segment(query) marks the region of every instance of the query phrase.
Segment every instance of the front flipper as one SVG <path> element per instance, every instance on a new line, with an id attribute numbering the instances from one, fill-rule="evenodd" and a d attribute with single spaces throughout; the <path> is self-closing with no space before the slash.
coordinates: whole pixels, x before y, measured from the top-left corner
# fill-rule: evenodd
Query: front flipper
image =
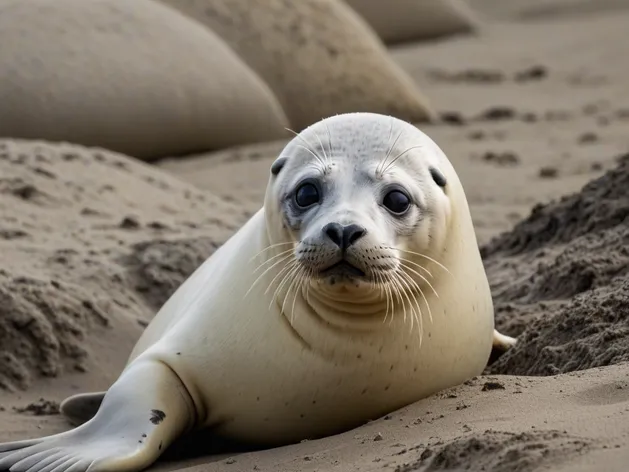
<path id="1" fill-rule="evenodd" d="M 194 425 L 195 414 L 192 399 L 176 374 L 167 366 L 160 362 L 144 360 L 131 364 L 106 394 L 99 410 L 91 420 L 74 429 L 60 434 L 37 439 L 0 444 L 0 471 L 23 472 L 94 472 L 102 471 L 131 472 L 139 471 L 152 464 L 174 440 Z"/>
<path id="2" fill-rule="evenodd" d="M 89 393 L 83 393 L 71 396 L 62 402 L 60 406 L 60 409 L 63 415 L 76 425 L 80 425 L 93 418 L 99 409 L 107 392 L 93 392 Z"/>

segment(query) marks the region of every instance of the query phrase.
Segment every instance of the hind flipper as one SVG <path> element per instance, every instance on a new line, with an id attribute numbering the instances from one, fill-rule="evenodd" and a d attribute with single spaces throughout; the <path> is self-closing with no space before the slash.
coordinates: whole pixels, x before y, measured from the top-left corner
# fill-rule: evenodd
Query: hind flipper
<path id="1" fill-rule="evenodd" d="M 152 464 L 174 440 L 194 425 L 195 416 L 193 403 L 187 391 L 175 373 L 167 366 L 160 362 L 142 360 L 130 365 L 104 397 L 101 407 L 93 418 L 75 429 L 55 435 L 37 439 L 0 444 L 0 471 L 23 472 L 96 472 L 102 471 L 136 472 Z"/>
<path id="2" fill-rule="evenodd" d="M 504 335 L 494 329 L 493 336 L 493 349 L 501 353 L 503 353 L 512 348 L 517 343 L 517 339 L 509 336 Z"/>
<path id="3" fill-rule="evenodd" d="M 92 392 L 90 393 L 82 393 L 69 397 L 61 403 L 60 407 L 61 413 L 75 425 L 80 425 L 93 418 L 100 407 L 107 392 Z"/>

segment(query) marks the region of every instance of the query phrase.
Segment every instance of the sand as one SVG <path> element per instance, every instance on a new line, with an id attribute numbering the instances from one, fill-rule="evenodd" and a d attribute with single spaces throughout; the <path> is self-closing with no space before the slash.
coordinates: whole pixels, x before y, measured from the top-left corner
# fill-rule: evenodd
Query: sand
<path id="1" fill-rule="evenodd" d="M 340 435 L 270 450 L 241 452 L 200 435 L 188 443 L 178 443 L 153 470 L 244 471 L 538 471 L 625 471 L 629 462 L 629 151 L 628 64 L 623 60 L 629 7 L 612 0 L 601 0 L 596 11 L 575 0 L 514 1 L 501 10 L 492 0 L 474 0 L 473 4 L 490 23 L 480 35 L 397 47 L 390 54 L 439 105 L 440 123 L 420 126 L 447 151 L 465 186 L 495 302 L 497 326 L 507 334 L 520 336 L 519 345 L 487 368 L 486 374 Z M 166 159 L 151 167 L 107 150 L 6 140 L 0 143 L 0 385 L 0 441 L 44 435 L 68 429 L 68 422 L 56 413 L 59 402 L 74 392 L 106 389 L 117 376 L 143 327 L 176 286 L 259 207 L 271 163 L 285 142 L 278 141 L 185 158 Z"/>

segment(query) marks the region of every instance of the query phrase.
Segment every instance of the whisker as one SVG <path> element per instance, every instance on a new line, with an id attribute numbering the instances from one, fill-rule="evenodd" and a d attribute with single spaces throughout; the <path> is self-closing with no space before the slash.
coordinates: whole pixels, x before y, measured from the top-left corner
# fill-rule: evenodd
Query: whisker
<path id="1" fill-rule="evenodd" d="M 291 289 L 297 282 L 301 275 L 304 270 L 302 266 L 298 265 L 295 270 L 292 271 L 290 276 L 291 280 L 289 284 L 283 301 L 281 307 L 280 314 L 285 315 L 284 309 L 286 302 L 290 295 Z M 291 326 L 293 322 L 293 314 L 291 312 L 290 322 Z M 290 277 L 288 274 L 286 278 Z"/>
<path id="2" fill-rule="evenodd" d="M 306 293 L 305 295 L 306 301 L 309 305 L 310 303 L 309 294 L 310 284 L 307 284 L 306 287 Z M 311 278 L 314 273 L 314 272 L 311 268 L 308 273 L 309 278 Z"/>
<path id="3" fill-rule="evenodd" d="M 385 272 L 380 274 L 385 281 L 386 281 L 385 285 L 385 289 L 387 292 L 387 294 L 391 296 L 391 319 L 393 319 L 393 314 L 395 311 L 395 307 L 393 304 L 393 291 L 391 288 L 391 286 L 393 282 L 391 280 L 391 276 Z M 388 310 L 385 314 L 384 318 L 382 321 L 383 324 L 387 322 L 388 314 Z"/>
<path id="4" fill-rule="evenodd" d="M 380 289 L 381 295 L 384 293 L 386 300 L 386 308 L 384 320 L 383 322 L 385 322 L 388 316 L 389 310 L 389 294 L 387 290 L 388 288 L 384 280 L 384 276 L 379 272 L 375 272 L 376 279 L 380 285 Z"/>
<path id="5" fill-rule="evenodd" d="M 294 267 L 298 262 L 297 260 L 293 259 L 280 270 L 271 281 L 265 291 L 265 295 L 266 295 L 277 278 L 281 276 L 287 269 L 290 270 L 290 268 Z M 275 292 L 272 298 L 273 299 L 275 295 Z M 277 292 L 277 287 L 276 290 Z"/>
<path id="6" fill-rule="evenodd" d="M 390 287 L 386 284 L 382 275 L 380 275 L 381 279 L 383 280 L 383 284 L 386 300 L 386 301 L 385 322 L 388 317 L 390 310 L 392 310 L 392 302 L 391 298 L 392 296 L 390 291 Z"/>
<path id="7" fill-rule="evenodd" d="M 320 138 L 318 133 L 315 132 L 315 135 L 317 138 L 321 147 L 322 151 L 324 155 L 324 160 L 328 163 L 330 163 L 330 161 L 328 157 L 322 142 Z"/>
<path id="8" fill-rule="evenodd" d="M 302 290 L 304 281 L 309 279 L 310 275 L 311 269 L 309 270 L 303 269 L 298 284 L 296 288 L 294 297 L 291 310 L 291 325 L 293 324 L 295 312 L 295 305 L 298 293 Z"/>
<path id="9" fill-rule="evenodd" d="M 307 147 L 300 144 L 295 144 L 298 146 L 304 149 L 310 153 L 319 163 L 325 170 L 326 165 L 324 161 L 322 160 L 320 156 L 319 156 Z"/>
<path id="10" fill-rule="evenodd" d="M 420 340 L 420 348 L 423 340 L 423 318 L 420 304 L 415 295 L 413 291 L 409 288 L 411 291 L 411 295 L 415 301 L 415 305 L 418 311 L 416 319 L 418 323 L 418 332 Z M 417 284 L 408 274 L 403 271 L 399 272 L 413 285 L 422 293 L 420 288 Z M 431 321 L 433 317 L 430 315 Z M 427 307 L 428 304 L 426 300 Z M 431 309 L 428 307 L 429 311 Z"/>
<path id="11" fill-rule="evenodd" d="M 408 295 L 406 291 L 402 285 L 402 281 L 401 281 L 399 276 L 395 277 L 400 286 L 401 290 L 402 293 L 408 302 L 409 306 L 409 308 L 412 308 L 412 304 Z M 406 325 L 407 319 L 407 315 L 406 310 L 404 305 L 404 316 L 403 320 Z M 397 275 L 397 271 L 396 274 Z"/>
<path id="12" fill-rule="evenodd" d="M 254 270 L 253 273 L 257 272 L 259 270 L 267 264 L 275 260 L 280 257 L 293 253 L 294 249 L 295 248 L 291 248 L 287 250 L 275 255 L 259 264 Z"/>
<path id="13" fill-rule="evenodd" d="M 325 168 L 326 166 L 325 162 L 312 150 L 312 148 L 311 144 L 302 137 L 301 134 L 297 133 L 293 130 L 288 128 L 284 128 L 288 131 L 291 132 L 299 139 L 303 142 L 304 142 L 306 146 L 298 145 L 307 151 Z"/>
<path id="14" fill-rule="evenodd" d="M 396 296 L 402 308 L 403 312 L 403 319 L 405 323 L 406 321 L 406 305 L 403 298 L 402 294 L 403 292 L 403 288 L 397 277 L 393 277 L 393 275 L 391 275 L 391 279 L 393 282 L 393 288 L 394 286 L 396 292 Z"/>
<path id="15" fill-rule="evenodd" d="M 437 298 L 440 298 L 436 290 L 433 286 L 426 278 L 410 267 L 404 264 L 409 262 L 411 262 L 410 261 L 403 259 L 399 259 L 400 263 L 407 269 L 411 271 L 417 275 L 419 277 L 430 287 Z"/>
<path id="16" fill-rule="evenodd" d="M 386 162 L 399 139 L 402 135 L 403 133 L 404 132 L 400 131 L 395 140 L 389 148 L 384 158 L 379 164 L 377 168 L 376 173 L 382 175 L 384 172 L 384 167 L 386 163 Z"/>
<path id="17" fill-rule="evenodd" d="M 273 302 L 279 294 L 280 290 L 289 278 L 291 281 L 288 288 L 290 288 L 290 284 L 294 283 L 294 278 L 291 278 L 293 274 L 300 269 L 298 261 L 295 261 L 296 263 L 292 265 L 291 269 L 285 273 L 281 281 L 274 292 L 269 307 L 269 311 Z M 283 303 L 282 308 L 280 312 L 282 315 L 283 311 Z M 284 303 L 286 299 L 285 296 Z"/>
<path id="18" fill-rule="evenodd" d="M 422 148 L 424 147 L 423 143 L 422 145 L 418 145 L 412 146 L 408 148 L 404 151 L 399 154 L 383 169 L 383 173 L 385 172 L 394 165 L 397 160 L 402 156 L 408 152 L 414 149 Z"/>
<path id="19" fill-rule="evenodd" d="M 397 260 L 402 261 L 411 264 L 424 271 L 429 275 L 427 276 L 433 277 L 432 273 L 427 269 L 421 265 L 415 262 L 400 256 L 396 255 L 392 256 Z"/>
<path id="20" fill-rule="evenodd" d="M 412 333 L 413 324 L 413 320 L 416 319 L 416 314 L 415 307 L 412 302 L 408 294 L 409 291 L 415 302 L 417 306 L 417 300 L 412 291 L 406 280 L 402 276 L 408 275 L 401 271 L 396 271 L 396 274 L 398 274 L 398 278 L 406 287 L 408 289 L 403 292 L 409 304 L 409 308 L 411 309 L 411 325 L 410 330 Z M 420 332 L 420 339 L 422 335 L 422 330 L 423 328 L 419 319 L 417 319 L 418 324 Z M 421 309 L 420 314 L 421 316 Z"/>
<path id="21" fill-rule="evenodd" d="M 328 137 L 328 142 L 330 159 L 333 156 L 332 139 L 331 133 L 328 125 L 326 121 L 325 125 Z"/>
<path id="22" fill-rule="evenodd" d="M 295 244 L 295 242 L 291 241 L 289 242 L 285 242 L 273 244 L 269 246 L 266 247 L 250 258 L 249 262 L 251 262 L 260 255 L 265 252 L 273 248 L 284 245 L 291 244 Z"/>
<path id="23" fill-rule="evenodd" d="M 245 297 L 249 295 L 250 292 L 255 286 L 264 276 L 267 273 L 279 264 L 285 261 L 291 257 L 292 255 L 292 251 L 291 249 L 291 254 L 285 255 L 281 260 L 277 261 L 270 266 L 263 272 L 258 276 L 247 291 L 245 295 Z M 255 273 L 258 269 L 256 269 Z"/>
<path id="24" fill-rule="evenodd" d="M 419 256 L 424 258 L 434 263 L 443 269 L 451 275 L 453 276 L 453 274 L 442 264 L 436 260 L 424 254 L 404 249 L 390 247 L 389 249 L 396 249 L 402 252 L 403 252 Z"/>
<path id="25" fill-rule="evenodd" d="M 397 277 L 393 277 L 390 273 L 389 275 L 392 286 L 396 293 L 396 297 L 397 297 L 402 307 L 403 313 L 403 322 L 406 323 L 406 307 L 402 296 L 403 288 L 400 283 Z M 390 324 L 394 320 L 392 315 Z"/>
<path id="26" fill-rule="evenodd" d="M 430 306 L 427 299 L 425 295 L 417 283 L 411 278 L 410 280 L 414 283 L 423 298 L 428 310 L 431 323 L 433 322 L 433 320 Z M 431 288 L 437 297 L 438 298 L 440 297 L 432 285 L 424 278 L 418 273 L 411 268 L 406 266 L 402 263 L 402 266 L 407 269 L 410 270 L 423 279 Z"/>

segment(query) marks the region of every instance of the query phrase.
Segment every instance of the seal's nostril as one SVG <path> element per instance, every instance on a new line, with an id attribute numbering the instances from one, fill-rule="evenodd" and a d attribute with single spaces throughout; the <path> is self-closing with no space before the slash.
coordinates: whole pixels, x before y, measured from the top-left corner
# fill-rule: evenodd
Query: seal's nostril
<path id="1" fill-rule="evenodd" d="M 323 227 L 323 231 L 331 241 L 341 248 L 343 248 L 343 242 L 344 230 L 342 226 L 338 223 L 329 223 Z"/>
<path id="2" fill-rule="evenodd" d="M 323 227 L 324 234 L 341 249 L 345 250 L 366 234 L 366 229 L 361 226 L 354 224 L 343 226 L 338 223 L 329 223 Z"/>
<path id="3" fill-rule="evenodd" d="M 366 234 L 366 230 L 364 227 L 354 224 L 343 227 L 343 247 L 346 248 L 350 246 Z"/>

